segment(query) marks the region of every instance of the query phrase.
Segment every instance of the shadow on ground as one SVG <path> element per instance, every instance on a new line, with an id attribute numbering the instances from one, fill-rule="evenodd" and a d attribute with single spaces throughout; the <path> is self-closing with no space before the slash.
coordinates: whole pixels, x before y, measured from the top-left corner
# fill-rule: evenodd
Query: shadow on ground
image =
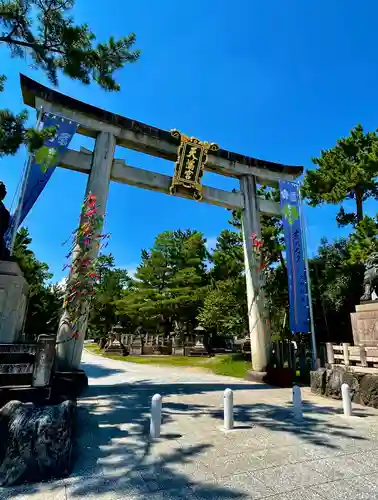
<path id="1" fill-rule="evenodd" d="M 85 366 L 85 370 L 88 377 L 97 379 L 98 378 L 106 377 L 112 375 L 119 373 L 123 373 L 125 371 L 123 370 L 114 368 L 110 368 L 99 365 L 90 365 L 86 364 Z M 89 369 L 87 371 L 87 365 Z"/>
<path id="2" fill-rule="evenodd" d="M 184 435 L 181 439 L 180 433 L 164 434 L 164 425 L 175 423 L 180 418 L 196 419 L 206 414 L 215 420 L 213 432 L 223 435 L 217 441 L 229 439 L 232 444 L 232 437 L 228 438 L 217 429 L 222 425 L 223 411 L 207 404 L 194 404 L 168 401 L 164 402 L 163 425 L 163 439 L 153 442 L 149 440 L 148 435 L 151 397 L 157 392 L 166 397 L 178 395 L 186 396 L 223 391 L 228 386 L 233 392 L 275 389 L 264 384 L 173 383 L 155 384 L 150 380 L 142 380 L 131 384 L 89 386 L 79 405 L 78 412 L 78 455 L 73 473 L 66 481 L 66 499 L 93 498 L 112 493 L 117 498 L 138 500 L 172 499 L 216 499 L 220 500 L 233 499 L 245 500 L 249 497 L 243 492 L 221 486 L 215 480 L 207 466 L 199 467 L 202 456 L 212 453 L 213 440 L 209 433 L 203 440 L 194 439 L 195 445 L 186 445 Z M 315 406 L 305 400 L 304 405 L 305 419 L 300 423 L 293 421 L 291 408 L 264 403 L 235 405 L 234 413 L 236 426 L 242 429 L 254 428 L 269 431 L 273 438 L 281 433 L 294 436 L 305 444 L 335 450 L 343 439 L 351 439 L 358 443 L 364 439 L 349 427 L 333 419 L 324 419 L 325 414 L 335 413 L 335 408 L 324 406 Z M 114 373 L 110 370 L 85 363 L 89 377 L 96 378 Z M 40 488 L 36 484 L 28 492 L 32 500 L 32 493 Z M 52 490 L 63 486 L 56 482 L 51 486 Z"/>
<path id="3" fill-rule="evenodd" d="M 143 380 L 130 384 L 90 386 L 83 399 L 80 417 L 83 423 L 83 432 L 80 438 L 81 455 L 77 462 L 70 489 L 70 498 L 92 495 L 107 491 L 113 491 L 121 498 L 133 495 L 140 499 L 158 498 L 158 492 L 165 491 L 165 498 L 245 499 L 247 495 L 234 489 L 224 488 L 216 483 L 209 468 L 206 475 L 206 468 L 199 471 L 198 464 L 204 454 L 211 453 L 212 441 L 210 437 L 193 446 L 187 446 L 180 435 L 167 435 L 159 442 L 151 443 L 148 434 L 151 397 L 158 392 L 164 397 L 179 395 L 185 396 L 223 391 L 227 386 L 234 391 L 247 390 L 274 389 L 264 385 L 253 384 L 182 383 L 156 384 L 150 380 Z M 319 415 L 336 411 L 333 407 L 315 406 L 304 402 L 305 419 L 302 423 L 294 422 L 290 408 L 265 403 L 235 406 L 235 423 L 241 428 L 257 428 L 272 432 L 273 436 L 282 432 L 293 435 L 304 443 L 334 450 L 338 448 L 338 440 L 352 439 L 356 442 L 363 439 L 346 425 L 340 425 L 333 420 L 319 419 Z M 205 413 L 215 420 L 214 431 L 221 427 L 223 411 L 207 405 L 165 401 L 162 427 L 173 422 L 181 415 L 188 419 L 199 418 Z M 88 375 L 92 376 L 92 369 L 87 364 Z M 175 441 L 168 446 L 164 446 L 170 439 Z"/>

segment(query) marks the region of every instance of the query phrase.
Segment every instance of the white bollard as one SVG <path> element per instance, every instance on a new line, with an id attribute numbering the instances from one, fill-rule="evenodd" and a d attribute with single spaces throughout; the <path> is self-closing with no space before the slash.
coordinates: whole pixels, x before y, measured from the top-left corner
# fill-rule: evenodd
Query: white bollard
<path id="1" fill-rule="evenodd" d="M 348 417 L 352 416 L 352 407 L 351 402 L 350 389 L 348 384 L 344 383 L 341 387 L 343 406 L 344 416 Z"/>
<path id="2" fill-rule="evenodd" d="M 295 385 L 294 384 L 292 391 L 292 395 L 293 409 L 294 419 L 298 421 L 302 420 L 303 416 L 302 401 L 301 394 L 301 390 L 299 386 Z"/>
<path id="3" fill-rule="evenodd" d="M 224 392 L 224 429 L 226 430 L 230 430 L 232 429 L 234 425 L 233 410 L 233 392 L 231 389 L 227 388 Z"/>
<path id="4" fill-rule="evenodd" d="M 162 414 L 162 397 L 160 394 L 156 394 L 152 397 L 151 408 L 150 434 L 151 438 L 159 438 L 160 434 Z"/>

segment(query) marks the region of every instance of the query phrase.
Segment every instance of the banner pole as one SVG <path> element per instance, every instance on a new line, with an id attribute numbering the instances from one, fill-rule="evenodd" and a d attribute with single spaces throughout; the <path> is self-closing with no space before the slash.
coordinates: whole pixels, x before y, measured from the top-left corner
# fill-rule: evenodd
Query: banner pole
<path id="1" fill-rule="evenodd" d="M 307 245 L 307 241 L 306 234 L 307 228 L 303 214 L 303 205 L 301 196 L 300 191 L 300 184 L 299 186 L 299 199 L 300 215 L 303 229 L 302 234 L 302 239 L 304 255 L 305 267 L 307 278 L 307 287 L 309 310 L 310 322 L 311 336 L 312 356 L 312 360 L 313 370 L 316 370 L 317 351 L 315 329 L 313 311 L 312 297 L 311 290 L 311 282 L 309 270 L 308 260 Z"/>
<path id="2" fill-rule="evenodd" d="M 22 184 L 19 200 L 12 224 L 12 231 L 9 250 L 12 256 L 17 233 L 18 231 L 18 227 L 21 215 L 22 207 L 23 202 L 27 184 L 30 175 L 34 154 L 29 153 L 29 156 Z M 42 120 L 43 114 L 43 107 L 41 106 L 39 110 L 37 119 L 36 128 L 38 130 L 40 126 Z"/>

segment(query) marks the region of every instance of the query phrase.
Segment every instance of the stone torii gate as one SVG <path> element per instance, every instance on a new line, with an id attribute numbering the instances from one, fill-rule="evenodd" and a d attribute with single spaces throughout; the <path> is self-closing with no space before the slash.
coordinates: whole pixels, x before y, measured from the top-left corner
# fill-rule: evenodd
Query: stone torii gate
<path id="1" fill-rule="evenodd" d="M 70 97 L 44 86 L 21 74 L 21 85 L 24 103 L 34 108 L 60 115 L 79 123 L 78 133 L 95 139 L 94 152 L 82 148 L 80 151 L 68 150 L 58 166 L 89 175 L 86 192 L 96 194 L 99 213 L 105 214 L 110 180 L 169 194 L 172 181 L 172 177 L 134 167 L 126 164 L 124 160 L 114 159 L 114 151 L 116 145 L 175 162 L 178 157 L 179 138 L 170 132 L 109 112 Z M 276 186 L 280 180 L 294 181 L 303 171 L 303 167 L 282 165 L 237 154 L 216 147 L 214 151 L 209 150 L 203 169 L 221 175 L 239 179 L 241 191 L 231 192 L 207 186 L 202 186 L 202 202 L 220 206 L 230 209 L 242 209 L 242 218 L 249 325 L 253 368 L 257 372 L 264 372 L 267 367 L 270 343 L 270 329 L 264 318 L 264 307 L 262 295 L 258 293 L 260 277 L 256 266 L 251 237 L 252 233 L 260 236 L 260 214 L 280 215 L 280 207 L 278 203 L 256 197 L 256 184 Z M 58 363 L 67 370 L 79 369 L 84 340 L 83 334 L 79 339 L 59 344 L 57 351 Z M 69 338 L 71 333 L 61 327 L 57 337 L 59 341 Z M 184 190 L 178 190 L 174 195 L 194 198 Z M 93 255 L 97 255 L 98 249 L 94 248 Z"/>

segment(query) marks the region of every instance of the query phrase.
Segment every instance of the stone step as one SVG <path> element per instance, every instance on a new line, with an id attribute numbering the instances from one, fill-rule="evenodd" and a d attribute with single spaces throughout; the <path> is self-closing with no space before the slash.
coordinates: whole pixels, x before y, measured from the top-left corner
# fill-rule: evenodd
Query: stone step
<path id="1" fill-rule="evenodd" d="M 34 363 L 35 357 L 35 355 L 31 354 L 28 352 L 24 353 L 0 353 L 0 364 L 6 364 L 27 363 Z"/>
<path id="2" fill-rule="evenodd" d="M 37 349 L 37 345 L 36 343 L 34 344 L 0 344 L 0 354 L 6 354 L 10 353 L 14 354 L 19 353 L 29 353 L 35 355 Z"/>
<path id="3" fill-rule="evenodd" d="M 30 363 L 4 363 L 0 364 L 0 374 L 3 375 L 11 375 L 24 374 L 28 374 L 33 372 L 33 363 L 29 362 Z"/>

